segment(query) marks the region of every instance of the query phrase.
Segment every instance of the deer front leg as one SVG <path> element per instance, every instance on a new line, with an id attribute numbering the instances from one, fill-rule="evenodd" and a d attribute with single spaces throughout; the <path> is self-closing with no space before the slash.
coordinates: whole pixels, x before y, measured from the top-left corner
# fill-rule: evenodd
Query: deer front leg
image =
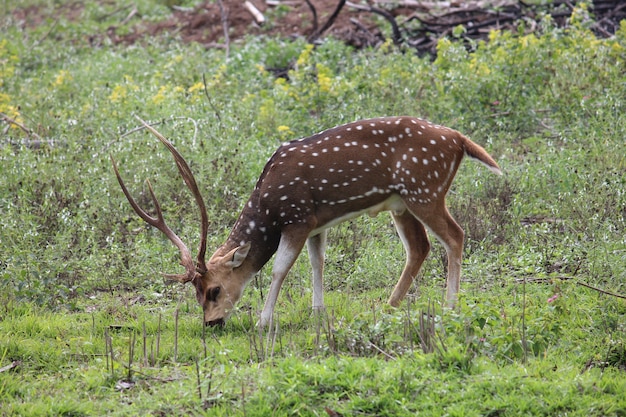
<path id="1" fill-rule="evenodd" d="M 267 327 L 270 323 L 272 319 L 275 306 L 281 287 L 286 276 L 296 260 L 304 245 L 308 231 L 301 233 L 289 233 L 283 232 L 279 244 L 276 254 L 272 272 L 272 281 L 268 295 L 258 323 L 258 327 Z"/>
<path id="2" fill-rule="evenodd" d="M 324 307 L 323 282 L 324 259 L 325 255 L 327 235 L 327 231 L 325 230 L 318 234 L 307 239 L 307 247 L 310 261 L 312 268 L 312 279 L 313 293 L 312 306 L 314 311 L 321 311 Z"/>

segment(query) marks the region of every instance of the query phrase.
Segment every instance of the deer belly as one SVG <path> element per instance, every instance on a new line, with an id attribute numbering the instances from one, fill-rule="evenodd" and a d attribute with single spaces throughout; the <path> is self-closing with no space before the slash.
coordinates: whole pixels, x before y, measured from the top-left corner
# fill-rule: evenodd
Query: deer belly
<path id="1" fill-rule="evenodd" d="M 406 206 L 400 196 L 396 194 L 392 194 L 389 198 L 377 204 L 364 208 L 361 210 L 345 213 L 328 221 L 319 227 L 313 230 L 309 235 L 309 237 L 314 236 L 325 230 L 341 223 L 345 221 L 350 220 L 366 213 L 371 217 L 375 217 L 379 213 L 383 211 L 391 211 L 396 214 L 400 214 L 406 210 Z"/>

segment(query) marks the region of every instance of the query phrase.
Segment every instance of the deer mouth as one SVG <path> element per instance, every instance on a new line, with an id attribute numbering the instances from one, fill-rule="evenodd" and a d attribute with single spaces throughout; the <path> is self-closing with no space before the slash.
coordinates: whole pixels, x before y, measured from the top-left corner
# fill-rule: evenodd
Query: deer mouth
<path id="1" fill-rule="evenodd" d="M 224 327 L 225 323 L 225 322 L 224 318 L 217 318 L 219 319 L 212 320 L 205 322 L 205 326 L 209 327 Z"/>

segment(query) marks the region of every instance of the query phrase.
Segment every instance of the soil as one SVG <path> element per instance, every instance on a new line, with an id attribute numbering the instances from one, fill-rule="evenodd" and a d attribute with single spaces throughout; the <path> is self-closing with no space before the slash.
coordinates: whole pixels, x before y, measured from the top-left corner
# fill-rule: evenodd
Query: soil
<path id="1" fill-rule="evenodd" d="M 355 0 L 351 3 L 343 0 L 234 0 L 210 0 L 192 9 L 172 6 L 170 17 L 160 22 L 151 22 L 143 19 L 134 6 L 129 5 L 110 12 L 102 18 L 119 17 L 119 24 L 108 28 L 107 33 L 94 33 L 87 41 L 96 46 L 107 38 L 117 44 L 130 44 L 141 41 L 147 37 L 168 33 L 189 42 L 197 42 L 208 47 L 226 48 L 232 42 L 240 41 L 247 36 L 280 36 L 286 38 L 305 37 L 312 42 L 331 35 L 357 48 L 380 45 L 388 36 L 397 44 L 417 50 L 421 54 L 434 54 L 437 41 L 440 37 L 450 35 L 460 25 L 464 27 L 463 38 L 485 39 L 491 29 L 516 30 L 522 20 L 526 31 L 533 31 L 542 15 L 550 14 L 558 25 L 566 25 L 572 10 L 572 2 L 565 0 L 553 0 L 550 5 L 532 6 L 523 1 L 499 0 L 446 1 L 390 0 L 372 0 L 368 4 Z M 619 21 L 626 18 L 626 2 L 619 0 L 595 0 L 590 9 L 595 18 L 592 28 L 599 37 L 611 37 L 619 27 Z M 17 8 L 12 12 L 14 21 L 23 26 L 34 26 L 47 19 L 63 16 L 69 20 L 79 20 L 85 3 L 77 1 L 67 4 L 59 5 L 52 11 L 46 7 Z M 245 3 L 252 3 L 264 18 L 264 22 L 257 21 Z M 226 27 L 228 31 L 228 39 L 223 35 Z M 325 23 L 332 23 L 328 28 L 324 29 Z"/>
<path id="2" fill-rule="evenodd" d="M 263 0 L 249 0 L 264 18 L 265 22 L 257 22 L 243 0 L 222 0 L 222 10 L 216 1 L 207 1 L 192 10 L 173 8 L 171 17 L 165 21 L 153 24 L 140 23 L 134 27 L 131 33 L 118 36 L 114 28 L 108 32 L 115 43 L 134 43 L 146 36 L 152 36 L 166 32 L 181 37 L 184 41 L 195 42 L 211 47 L 226 47 L 226 42 L 237 42 L 248 36 L 279 36 L 285 38 L 306 37 L 314 41 L 316 31 L 320 29 L 338 7 L 338 0 L 312 0 L 313 9 L 303 0 L 282 0 L 280 5 L 270 6 Z M 358 48 L 377 44 L 384 39 L 375 21 L 369 16 L 364 16 L 362 12 L 343 6 L 330 28 L 321 35 L 332 36 Z M 225 26 L 228 30 L 228 41 L 224 35 Z M 351 20 L 360 22 L 358 28 Z"/>

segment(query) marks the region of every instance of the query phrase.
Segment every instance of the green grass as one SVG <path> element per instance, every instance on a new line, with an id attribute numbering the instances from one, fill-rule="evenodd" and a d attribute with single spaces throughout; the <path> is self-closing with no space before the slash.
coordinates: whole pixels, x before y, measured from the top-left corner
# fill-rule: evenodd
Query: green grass
<path id="1" fill-rule="evenodd" d="M 3 122 L 0 140 L 0 386 L 0 415 L 326 415 L 325 407 L 345 415 L 481 415 L 498 416 L 543 415 L 626 416 L 626 302 L 578 284 L 585 283 L 613 293 L 626 294 L 626 110 L 625 105 L 626 25 L 613 39 L 597 40 L 586 28 L 588 24 L 580 11 L 565 30 L 543 21 L 539 35 L 492 33 L 489 42 L 476 44 L 470 53 L 458 43 L 441 40 L 434 62 L 387 46 L 358 52 L 329 39 L 314 50 L 301 40 L 248 39 L 231 46 L 231 56 L 165 36 L 130 46 L 90 45 L 89 38 L 121 20 L 110 13 L 122 6 L 116 3 L 95 3 L 85 7 L 79 20 L 49 19 L 34 28 L 22 29 L 4 13 L 0 38 L 0 111 L 33 131 L 36 136 Z M 331 230 L 325 280 L 327 311 L 322 318 L 311 315 L 310 267 L 304 253 L 289 275 L 277 304 L 278 329 L 260 331 L 254 326 L 270 284 L 268 267 L 252 282 L 225 329 L 204 329 L 191 287 L 165 285 L 160 273 L 179 271 L 177 249 L 133 214 L 113 175 L 108 154 L 114 155 L 130 189 L 144 205 L 149 203 L 143 180 L 150 178 L 172 228 L 193 248 L 197 243 L 197 213 L 166 151 L 145 132 L 130 132 L 139 125 L 133 115 L 161 124 L 156 127 L 187 157 L 207 200 L 211 227 L 208 246 L 216 248 L 226 236 L 264 164 L 279 143 L 357 118 L 393 114 L 416 114 L 467 133 L 496 157 L 506 175 L 500 179 L 472 162 L 463 163 L 448 199 L 451 211 L 467 232 L 461 300 L 456 311 L 441 310 L 445 250 L 436 243 L 407 301 L 397 310 L 384 304 L 403 266 L 404 253 L 388 215 L 359 219 Z M 144 20 L 160 20 L 168 15 L 165 3 L 137 2 Z M 265 68 L 281 66 L 296 62 L 288 81 L 274 78 Z M 57 3 L 30 1 L 52 11 Z"/>

